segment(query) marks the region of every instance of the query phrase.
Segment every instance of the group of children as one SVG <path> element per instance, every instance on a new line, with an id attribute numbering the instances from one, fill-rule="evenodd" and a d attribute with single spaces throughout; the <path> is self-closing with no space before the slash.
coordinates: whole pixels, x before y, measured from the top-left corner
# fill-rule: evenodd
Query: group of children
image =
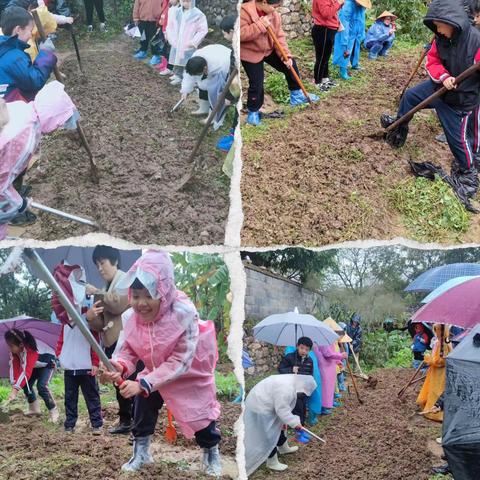
<path id="1" fill-rule="evenodd" d="M 279 461 L 278 455 L 294 453 L 298 450 L 298 446 L 289 446 L 285 425 L 295 430 L 294 441 L 303 444 L 310 442 L 310 435 L 303 429 L 307 424 L 316 425 L 318 415 L 330 415 L 333 408 L 341 407 L 342 392 L 347 390 L 345 382 L 345 370 L 349 355 L 353 355 L 352 338 L 346 333 L 350 328 L 359 326 L 357 320 L 352 320 L 349 327 L 343 323 L 338 323 L 328 317 L 323 323 L 336 332 L 339 338 L 332 345 L 318 346 L 308 337 L 298 338 L 296 347 L 288 347 L 278 367 L 278 375 L 273 375 L 259 382 L 249 393 L 246 399 L 244 416 L 245 428 L 245 453 L 247 474 L 251 474 L 265 461 L 268 469 L 275 471 L 287 470 L 287 465 Z M 359 351 L 362 340 L 357 345 Z"/>
<path id="2" fill-rule="evenodd" d="M 78 394 L 80 388 L 86 402 L 93 435 L 101 435 L 103 422 L 97 375 L 104 381 L 114 383 L 121 398 L 133 407 L 133 420 L 120 416 L 120 428 L 110 430 L 111 434 L 133 433 L 133 455 L 122 467 L 122 471 L 136 471 L 154 462 L 149 448 L 160 410 L 165 403 L 185 437 L 189 439 L 194 438 L 202 450 L 202 467 L 207 475 L 218 477 L 222 474 L 219 447 L 221 436 L 217 423 L 220 413 L 220 405 L 217 400 L 214 373 L 218 355 L 214 322 L 200 320 L 194 306 L 186 295 L 175 287 L 173 265 L 168 254 L 162 251 L 146 251 L 125 274 L 118 269 L 119 253 L 110 247 L 100 246 L 94 251 L 93 259 L 106 283 L 106 290 L 98 290 L 86 283 L 83 268 L 78 265 L 69 265 L 63 262 L 54 268 L 54 277 L 78 314 L 76 318 L 72 318 L 57 295 L 52 295 L 52 307 L 58 320 L 64 325 L 55 351 L 44 352 L 29 332 L 11 329 L 4 336 L 11 353 L 12 391 L 8 400 L 13 400 L 22 387 L 28 400 L 30 413 L 40 414 L 40 406 L 33 391 L 33 383 L 37 381 L 39 395 L 44 399 L 52 421 L 58 421 L 59 412 L 47 386 L 54 370 L 56 356 L 64 372 L 65 394 L 65 431 L 73 434 L 78 417 Z M 108 370 L 79 328 L 79 321 L 89 327 L 95 339 L 101 343 L 115 371 Z"/>

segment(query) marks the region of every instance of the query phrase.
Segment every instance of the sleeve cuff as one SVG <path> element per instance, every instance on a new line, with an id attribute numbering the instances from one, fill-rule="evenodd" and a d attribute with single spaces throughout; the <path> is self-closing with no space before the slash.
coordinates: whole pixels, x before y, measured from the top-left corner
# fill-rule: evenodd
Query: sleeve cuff
<path id="1" fill-rule="evenodd" d="M 440 76 L 440 81 L 442 82 L 447 78 L 451 76 L 449 73 L 445 73 Z"/>
<path id="2" fill-rule="evenodd" d="M 142 378 L 139 382 L 141 388 L 142 388 L 144 397 L 145 396 L 149 396 L 151 392 L 152 388 L 151 384 L 144 378 Z"/>

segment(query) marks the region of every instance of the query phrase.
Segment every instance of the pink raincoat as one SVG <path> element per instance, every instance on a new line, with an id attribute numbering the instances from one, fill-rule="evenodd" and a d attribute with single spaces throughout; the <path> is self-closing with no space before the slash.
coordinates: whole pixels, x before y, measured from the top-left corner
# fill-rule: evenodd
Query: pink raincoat
<path id="1" fill-rule="evenodd" d="M 127 323 L 124 332 L 125 340 L 120 350 L 113 358 L 124 367 L 123 377 L 127 377 L 134 372 L 137 361 L 142 359 L 146 368 L 138 374 L 137 380 L 146 380 L 152 391 L 158 391 L 164 400 L 167 407 L 172 413 L 186 438 L 192 438 L 196 432 L 206 427 L 220 416 L 220 405 L 217 400 L 214 372 L 218 355 L 214 324 L 209 321 L 201 321 L 194 306 L 185 294 L 175 288 L 172 263 L 167 253 L 159 251 L 147 251 L 132 267 L 118 287 L 120 290 L 127 282 L 129 286 L 138 277 L 146 287 L 144 278 L 154 279 L 157 297 L 162 300 L 157 318 L 153 322 L 145 323 L 140 315 L 134 312 Z"/>
<path id="2" fill-rule="evenodd" d="M 6 237 L 8 222 L 17 214 L 23 203 L 22 198 L 12 185 L 14 180 L 26 169 L 33 154 L 39 145 L 42 133 L 49 133 L 63 125 L 76 111 L 75 107 L 69 96 L 64 91 L 64 86 L 59 82 L 53 81 L 40 90 L 33 101 L 28 103 L 17 101 L 6 104 L 10 120 L 0 133 L 0 240 Z"/>
<path id="3" fill-rule="evenodd" d="M 333 407 L 335 388 L 337 377 L 337 364 L 341 362 L 343 358 L 342 354 L 335 351 L 335 346 L 333 345 L 319 347 L 315 345 L 314 348 L 314 352 L 317 358 L 321 374 L 322 384 L 322 407 L 329 409 Z"/>

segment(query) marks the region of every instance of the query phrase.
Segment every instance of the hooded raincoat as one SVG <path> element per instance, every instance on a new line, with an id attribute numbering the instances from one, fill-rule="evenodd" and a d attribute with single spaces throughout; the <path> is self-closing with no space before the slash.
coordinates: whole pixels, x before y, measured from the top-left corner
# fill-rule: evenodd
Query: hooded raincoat
<path id="1" fill-rule="evenodd" d="M 195 7 L 195 0 L 192 0 L 191 8 L 187 10 L 180 6 L 174 10 L 169 12 L 166 34 L 167 39 L 171 46 L 169 61 L 171 65 L 184 67 L 204 39 L 208 32 L 208 25 L 206 17 L 201 10 Z"/>
<path id="2" fill-rule="evenodd" d="M 417 399 L 417 403 L 424 411 L 432 408 L 439 397 L 444 393 L 445 385 L 446 371 L 445 373 L 446 358 L 452 349 L 451 343 L 446 343 L 445 340 L 449 335 L 449 329 L 446 325 L 442 335 L 442 325 L 435 324 L 434 329 L 436 338 L 431 355 L 426 355 L 424 361 L 429 366 L 425 380 Z M 431 420 L 442 422 L 443 418 L 443 410 L 442 412 L 426 414 L 425 417 Z"/>
<path id="3" fill-rule="evenodd" d="M 314 350 L 318 363 L 322 380 L 322 406 L 327 409 L 329 409 L 333 407 L 335 389 L 337 378 L 337 366 L 342 364 L 343 355 L 336 350 L 335 345 L 331 345 L 327 346 L 314 346 Z"/>
<path id="4" fill-rule="evenodd" d="M 244 441 L 245 449 L 246 471 L 248 475 L 252 474 L 267 458 L 277 444 L 283 425 L 287 425 L 293 428 L 301 424 L 298 416 L 293 415 L 292 411 L 297 401 L 297 393 L 304 393 L 310 397 L 317 387 L 312 375 L 283 374 L 282 375 L 273 375 L 259 382 L 250 392 L 245 401 L 244 419 L 245 431 Z"/>
<path id="5" fill-rule="evenodd" d="M 165 402 L 166 406 L 172 413 L 186 438 L 193 438 L 194 434 L 206 427 L 220 416 L 220 406 L 216 398 L 216 390 L 214 372 L 218 355 L 214 324 L 210 321 L 201 321 L 194 306 L 185 294 L 177 290 L 174 283 L 173 265 L 167 253 L 160 251 L 148 251 L 135 263 L 117 287 L 118 291 L 128 288 L 138 278 L 153 298 L 161 299 L 160 308 L 156 320 L 147 324 L 138 313 L 133 312 L 125 326 L 124 342 L 119 352 L 114 355 L 114 359 L 124 367 L 123 377 L 129 377 L 135 370 L 138 360 L 144 361 L 145 369 L 137 375 L 137 380 L 151 392 L 158 391 Z"/>
<path id="6" fill-rule="evenodd" d="M 348 67 L 350 60 L 353 67 L 358 66 L 360 55 L 360 47 L 365 37 L 365 16 L 366 8 L 362 6 L 354 0 L 346 0 L 339 13 L 339 18 L 340 22 L 343 27 L 343 31 L 338 31 L 335 36 L 333 58 L 333 64 L 342 67 Z M 350 52 L 349 56 L 345 58 L 344 52 Z"/>

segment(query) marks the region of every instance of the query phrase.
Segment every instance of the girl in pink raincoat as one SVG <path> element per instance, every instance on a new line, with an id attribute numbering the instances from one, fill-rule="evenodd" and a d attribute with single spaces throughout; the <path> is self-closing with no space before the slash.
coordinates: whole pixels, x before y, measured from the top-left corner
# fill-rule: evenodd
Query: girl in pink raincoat
<path id="1" fill-rule="evenodd" d="M 208 25 L 207 20 L 202 11 L 195 6 L 195 0 L 181 0 L 179 8 L 170 13 L 165 34 L 168 42 L 171 46 L 169 62 L 174 68 L 170 84 L 177 85 L 181 84 L 183 76 L 184 69 L 188 61 L 196 51 L 208 32 Z"/>
<path id="2" fill-rule="evenodd" d="M 216 423 L 220 413 L 220 406 L 217 400 L 214 372 L 218 355 L 213 322 L 200 320 L 194 306 L 183 292 L 176 290 L 172 263 L 168 254 L 162 251 L 151 251 L 144 254 L 131 268 L 124 279 L 119 284 L 117 289 L 128 289 L 132 313 L 126 324 L 124 335 L 125 340 L 119 352 L 114 355 L 112 362 L 119 373 L 108 372 L 104 375 L 112 381 L 120 383 L 120 392 L 126 398 L 135 397 L 133 436 L 134 440 L 133 456 L 121 469 L 125 471 L 135 471 L 154 460 L 149 451 L 151 437 L 154 433 L 159 411 L 164 403 L 172 413 L 186 438 L 195 438 L 198 445 L 203 448 L 203 466 L 206 474 L 220 477 L 221 469 L 218 445 L 221 439 Z M 139 359 L 145 363 L 145 369 L 138 374 L 136 381 L 120 380 L 132 374 Z"/>
<path id="3" fill-rule="evenodd" d="M 334 402 L 335 387 L 337 378 L 337 365 L 341 365 L 343 360 L 348 355 L 344 352 L 337 352 L 334 344 L 327 346 L 320 346 L 315 345 L 313 350 L 317 358 L 321 374 L 322 382 L 322 414 L 329 414 Z"/>
<path id="4" fill-rule="evenodd" d="M 6 103 L 0 99 L 1 115 L 4 119 L 0 124 L 0 240 L 6 237 L 8 223 L 17 216 L 27 214 L 28 202 L 17 190 L 21 188 L 21 181 L 31 159 L 38 147 L 42 134 L 50 133 L 58 128 L 75 128 L 79 115 L 71 99 L 64 91 L 64 87 L 60 82 L 52 81 L 40 90 L 33 101 L 28 103 L 21 101 Z M 32 224 L 35 218 L 32 212 L 28 212 Z"/>

